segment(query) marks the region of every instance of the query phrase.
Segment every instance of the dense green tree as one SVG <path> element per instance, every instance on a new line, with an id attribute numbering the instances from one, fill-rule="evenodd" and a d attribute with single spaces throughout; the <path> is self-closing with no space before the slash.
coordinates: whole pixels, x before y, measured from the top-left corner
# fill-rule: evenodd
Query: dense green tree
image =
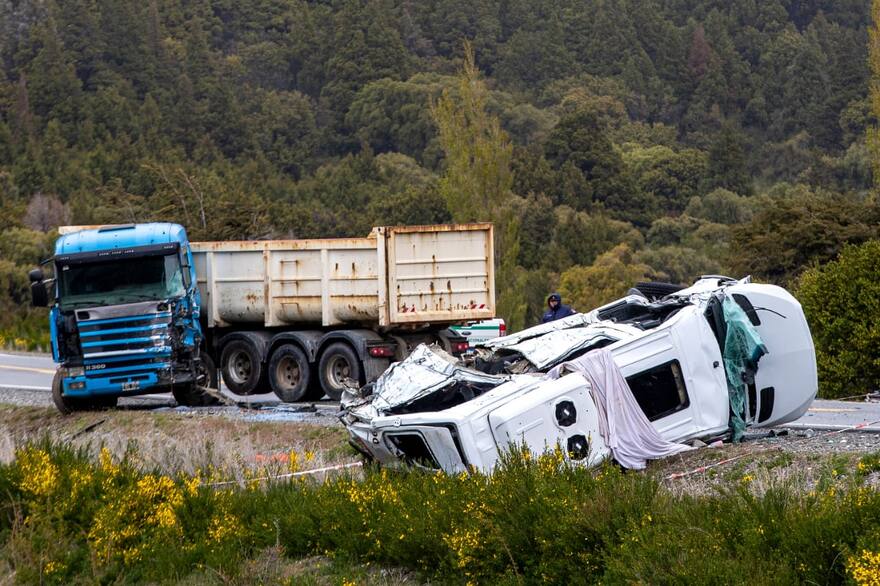
<path id="1" fill-rule="evenodd" d="M 638 251 L 633 258 L 636 263 L 643 264 L 652 268 L 651 278 L 656 280 L 684 285 L 689 285 L 702 275 L 715 274 L 723 274 L 728 271 L 722 266 L 719 256 L 709 255 L 689 247 L 672 245 L 672 246 L 651 247 Z"/>
<path id="2" fill-rule="evenodd" d="M 690 216 L 707 220 L 711 222 L 730 225 L 746 223 L 752 218 L 755 211 L 760 205 L 761 201 L 740 195 L 724 189 L 719 188 L 703 196 L 692 197 L 684 213 Z"/>
<path id="3" fill-rule="evenodd" d="M 300 177 L 318 149 L 318 132 L 313 104 L 300 92 L 286 92 L 270 91 L 259 100 L 260 109 L 254 117 L 254 137 L 261 151 L 279 170 L 296 178 Z"/>
<path id="4" fill-rule="evenodd" d="M 641 233 L 628 223 L 615 220 L 600 212 L 590 214 L 579 212 L 565 206 L 556 209 L 556 219 L 552 242 L 548 245 L 548 255 L 543 264 L 554 271 L 562 271 L 573 265 L 589 266 L 602 253 L 621 243 L 625 243 L 635 250 L 645 243 Z"/>
<path id="5" fill-rule="evenodd" d="M 629 288 L 639 281 L 651 280 L 654 271 L 651 267 L 635 261 L 632 250 L 625 244 L 620 244 L 597 258 L 591 265 L 585 266 L 576 265 L 563 272 L 560 278 L 559 290 L 563 297 L 578 311 L 586 311 L 609 302 L 624 295 Z"/>
<path id="6" fill-rule="evenodd" d="M 627 172 L 621 154 L 609 138 L 605 128 L 600 122 L 596 113 L 586 109 L 579 109 L 562 117 L 545 144 L 546 157 L 558 168 L 565 172 L 578 171 L 584 179 L 583 188 L 568 192 L 561 202 L 578 209 L 589 209 L 593 202 L 600 202 L 616 216 L 628 218 L 640 224 L 645 223 L 653 212 L 654 200 L 650 194 L 638 192 L 631 177 Z"/>
<path id="7" fill-rule="evenodd" d="M 419 74 L 405 81 L 399 81 L 386 78 L 366 84 L 357 94 L 346 116 L 346 125 L 355 129 L 359 139 L 367 143 L 378 153 L 396 151 L 421 160 L 425 154 L 437 155 L 435 146 L 429 149 L 435 142 L 436 131 L 428 105 L 431 99 L 437 99 L 442 91 L 454 83 L 451 78 L 432 75 Z"/>
<path id="8" fill-rule="evenodd" d="M 765 201 L 749 223 L 733 227 L 730 264 L 738 274 L 748 274 L 777 283 L 786 284 L 811 264 L 830 261 L 836 257 L 846 244 L 858 244 L 878 236 L 877 226 L 880 219 L 880 209 L 875 203 L 865 202 L 831 193 L 817 193 L 801 189 Z"/>
<path id="9" fill-rule="evenodd" d="M 726 124 L 712 144 L 708 154 L 707 185 L 710 188 L 720 187 L 738 193 L 747 195 L 752 193 L 753 188 L 751 179 L 748 173 L 744 140 L 742 134 L 730 124 Z"/>
<path id="10" fill-rule="evenodd" d="M 634 177 L 637 191 L 654 195 L 657 205 L 666 212 L 679 212 L 683 210 L 690 199 L 698 194 L 700 185 L 707 172 L 707 156 L 704 152 L 694 149 L 687 149 L 677 152 L 668 147 L 658 145 L 647 148 L 635 147 L 624 152 L 624 161 Z"/>
<path id="11" fill-rule="evenodd" d="M 577 66 L 574 56 L 565 45 L 562 25 L 556 18 L 544 23 L 540 30 L 519 30 L 510 37 L 505 44 L 495 70 L 495 74 L 499 80 L 509 86 L 523 91 L 532 92 L 540 91 L 542 86 L 552 80 L 569 76 L 576 72 Z"/>
<path id="12" fill-rule="evenodd" d="M 873 24 L 870 29 L 869 44 L 869 62 L 872 74 L 870 85 L 870 108 L 875 120 L 880 119 L 880 0 L 872 0 L 871 9 Z M 875 124 L 870 127 L 868 133 L 868 143 L 872 156 L 873 175 L 876 181 L 880 181 L 880 131 Z"/>
<path id="13" fill-rule="evenodd" d="M 880 253 L 880 241 L 873 240 L 859 246 L 845 246 L 838 257 L 824 266 L 811 268 L 800 278 L 797 294 L 808 320 L 816 349 L 821 397 L 834 398 L 875 391 L 880 383 L 880 364 L 876 352 L 880 339 L 880 278 L 878 272 Z"/>

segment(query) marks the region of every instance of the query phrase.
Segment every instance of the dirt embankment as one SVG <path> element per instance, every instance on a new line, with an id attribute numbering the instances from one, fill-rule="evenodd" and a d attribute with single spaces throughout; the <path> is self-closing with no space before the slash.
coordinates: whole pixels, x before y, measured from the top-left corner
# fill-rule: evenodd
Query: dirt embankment
<path id="1" fill-rule="evenodd" d="M 29 441 L 49 440 L 87 449 L 95 455 L 104 446 L 117 458 L 135 448 L 139 462 L 147 468 L 157 468 L 165 472 L 192 472 L 212 466 L 219 469 L 236 470 L 261 468 L 272 463 L 287 464 L 291 457 L 298 458 L 298 468 L 303 469 L 356 461 L 357 457 L 347 444 L 347 433 L 326 408 L 304 411 L 285 410 L 251 411 L 230 407 L 203 409 L 114 410 L 79 413 L 63 417 L 54 408 L 1 405 L 0 410 L 0 460 L 12 460 L 15 448 Z"/>

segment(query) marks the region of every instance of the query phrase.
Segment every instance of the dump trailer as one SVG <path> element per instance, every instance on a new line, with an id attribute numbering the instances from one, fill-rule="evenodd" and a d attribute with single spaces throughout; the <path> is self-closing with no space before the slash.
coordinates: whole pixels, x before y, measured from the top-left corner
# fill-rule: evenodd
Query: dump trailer
<path id="1" fill-rule="evenodd" d="M 491 224 L 376 227 L 366 238 L 354 238 L 194 243 L 192 247 L 208 345 L 219 366 L 225 383 L 233 393 L 247 395 L 270 388 L 285 402 L 319 398 L 325 394 L 337 400 L 346 386 L 357 386 L 374 380 L 395 360 L 401 360 L 420 343 L 437 343 L 456 355 L 468 349 L 467 340 L 448 329 L 448 325 L 495 317 L 493 239 Z"/>
<path id="2" fill-rule="evenodd" d="M 440 225 L 375 228 L 364 238 L 189 243 L 184 227 L 169 222 L 95 227 L 62 227 L 51 264 L 53 277 L 36 268 L 30 275 L 34 306 L 49 306 L 53 356 L 59 367 L 52 387 L 55 404 L 63 411 L 111 405 L 121 396 L 171 391 L 179 402 L 189 405 L 209 404 L 213 399 L 203 389 L 218 388 L 218 370 L 230 392 L 243 395 L 274 391 L 284 402 L 339 397 L 345 388 L 373 381 L 395 360 L 404 359 L 419 343 L 436 343 L 455 355 L 467 349 L 467 341 L 447 326 L 495 316 L 492 224 Z"/>

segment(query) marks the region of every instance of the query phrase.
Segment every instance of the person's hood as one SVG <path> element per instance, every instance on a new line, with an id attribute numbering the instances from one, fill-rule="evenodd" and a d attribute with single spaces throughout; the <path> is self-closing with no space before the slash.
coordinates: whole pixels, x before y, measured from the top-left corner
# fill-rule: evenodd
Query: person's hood
<path id="1" fill-rule="evenodd" d="M 561 295 L 558 293 L 553 292 L 555 293 L 550 294 L 547 299 L 547 303 L 548 307 L 551 300 L 556 300 L 559 305 L 561 306 L 562 304 Z"/>

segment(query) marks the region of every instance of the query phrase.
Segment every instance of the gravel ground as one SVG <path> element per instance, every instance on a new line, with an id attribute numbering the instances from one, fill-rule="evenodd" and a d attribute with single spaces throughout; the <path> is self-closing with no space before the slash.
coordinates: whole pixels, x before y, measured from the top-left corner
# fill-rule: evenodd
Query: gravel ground
<path id="1" fill-rule="evenodd" d="M 0 404 L 22 406 L 45 407 L 54 407 L 50 392 L 45 390 L 29 389 L 17 389 L 0 387 Z M 138 397 L 134 398 L 121 398 L 119 402 L 120 407 L 133 408 L 142 408 L 146 409 L 165 406 L 176 406 L 176 402 L 170 397 L 159 399 Z"/>
<path id="2" fill-rule="evenodd" d="M 787 485 L 801 491 L 813 491 L 824 481 L 845 484 L 855 480 L 858 463 L 865 455 L 880 454 L 880 434 L 850 431 L 834 432 L 778 429 L 767 432 L 747 434 L 742 442 L 737 444 L 726 443 L 716 447 L 705 447 L 651 463 L 647 470 L 673 492 L 705 495 L 745 485 L 754 492 L 761 493 L 774 486 Z M 880 476 L 876 472 L 858 480 L 875 487 L 880 486 Z"/>
<path id="3" fill-rule="evenodd" d="M 190 408 L 178 406 L 175 400 L 170 395 L 166 397 L 123 397 L 119 399 L 118 411 L 141 411 L 186 413 L 192 416 L 239 418 L 246 421 L 307 422 L 322 425 L 338 425 L 335 415 L 338 408 L 338 403 L 327 401 L 312 403 L 285 404 L 280 402 L 247 404 L 243 403 L 239 406 L 222 406 L 203 408 Z M 6 405 L 22 407 L 54 407 L 50 393 L 44 390 L 0 388 L 0 410 Z"/>

